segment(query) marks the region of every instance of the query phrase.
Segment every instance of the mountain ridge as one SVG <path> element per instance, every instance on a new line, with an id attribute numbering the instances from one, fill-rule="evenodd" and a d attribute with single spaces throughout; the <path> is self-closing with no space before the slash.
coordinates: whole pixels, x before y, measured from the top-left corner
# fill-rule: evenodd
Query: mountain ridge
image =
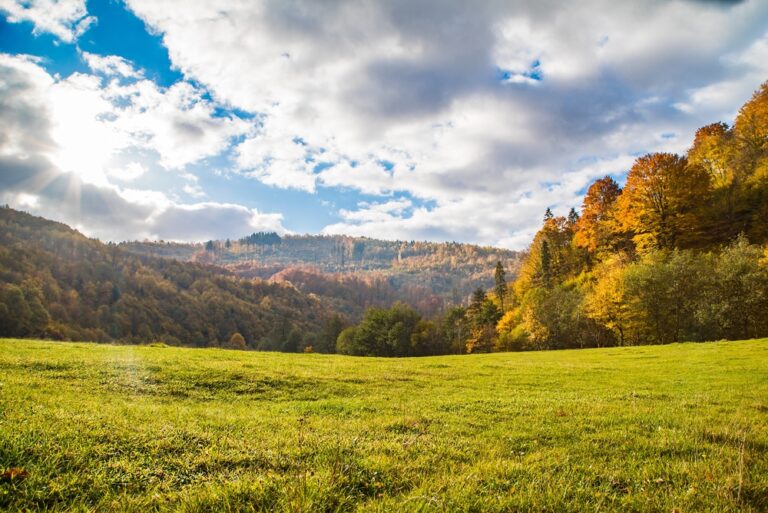
<path id="1" fill-rule="evenodd" d="M 300 237 L 254 250 L 250 247 L 241 248 L 239 242 L 214 244 L 207 251 L 204 244 L 134 243 L 105 243 L 87 236 L 67 225 L 6 207 L 0 208 L 0 335 L 105 342 L 147 343 L 156 341 L 197 347 L 238 345 L 254 349 L 296 351 L 310 346 L 319 351 L 332 351 L 339 331 L 360 319 L 369 307 L 388 307 L 398 302 L 407 302 L 425 316 L 438 316 L 456 302 L 450 296 L 485 285 L 498 258 L 506 258 L 511 267 L 518 263 L 519 253 L 467 245 L 399 242 L 394 254 L 395 243 L 366 238 L 326 237 L 325 253 L 316 251 L 314 267 L 306 257 L 316 250 L 317 238 Z M 340 259 L 324 261 L 328 254 Z"/>
<path id="2" fill-rule="evenodd" d="M 338 279 L 349 277 L 364 281 L 385 282 L 397 294 L 426 314 L 434 314 L 448 306 L 465 302 L 476 288 L 490 288 L 493 284 L 493 273 L 496 263 L 501 261 L 509 277 L 514 277 L 524 256 L 524 252 L 457 242 L 395 241 L 343 235 L 290 235 L 281 237 L 279 243 L 261 244 L 248 244 L 245 237 L 239 240 L 220 240 L 203 243 L 173 243 L 158 241 L 134 241 L 121 243 L 120 247 L 131 253 L 213 264 L 229 270 L 238 276 L 285 280 L 287 275 L 312 273 Z"/>

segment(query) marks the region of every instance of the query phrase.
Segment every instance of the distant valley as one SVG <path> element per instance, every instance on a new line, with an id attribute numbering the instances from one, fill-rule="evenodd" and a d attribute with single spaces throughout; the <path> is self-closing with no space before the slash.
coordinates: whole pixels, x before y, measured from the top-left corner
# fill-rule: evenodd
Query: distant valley
<path id="1" fill-rule="evenodd" d="M 521 259 L 517 252 L 452 243 L 394 242 L 345 237 L 294 236 L 280 238 L 273 234 L 256 234 L 239 241 L 210 241 L 196 245 L 159 242 L 107 243 L 88 238 L 66 225 L 5 207 L 0 208 L 0 334 L 7 336 L 109 342 L 148 343 L 157 342 L 200 347 L 217 346 L 266 350 L 334 352 L 337 336 L 346 326 L 359 322 L 368 307 L 388 307 L 398 302 L 408 303 L 426 317 L 438 316 L 455 302 L 461 303 L 474 288 L 490 286 L 496 262 L 503 260 L 513 274 Z"/>
<path id="2" fill-rule="evenodd" d="M 219 240 L 193 244 L 139 241 L 122 243 L 119 247 L 132 254 L 216 265 L 244 278 L 257 278 L 278 282 L 289 282 L 305 293 L 322 296 L 346 315 L 357 319 L 369 306 L 388 306 L 396 301 L 404 301 L 426 315 L 435 315 L 449 306 L 466 302 L 476 288 L 490 289 L 493 285 L 495 265 L 500 261 L 510 277 L 514 278 L 525 253 L 503 249 L 451 242 L 439 243 L 415 241 L 387 241 L 361 237 L 302 235 L 279 236 L 273 233 L 255 233 L 238 240 Z"/>

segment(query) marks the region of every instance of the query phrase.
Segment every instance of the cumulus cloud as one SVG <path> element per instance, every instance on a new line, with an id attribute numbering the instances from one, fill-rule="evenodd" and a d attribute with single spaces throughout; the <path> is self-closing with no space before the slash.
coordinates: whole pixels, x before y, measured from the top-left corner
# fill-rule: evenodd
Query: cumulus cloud
<path id="1" fill-rule="evenodd" d="M 139 168 L 113 165 L 116 154 L 137 148 L 157 156 L 157 165 L 183 176 L 186 167 L 216 156 L 224 156 L 223 174 L 238 173 L 272 187 L 322 194 L 329 189 L 354 190 L 380 199 L 338 212 L 339 220 L 324 231 L 398 238 L 452 239 L 519 248 L 527 245 L 547 206 L 562 214 L 579 203 L 589 181 L 608 173 L 621 177 L 639 152 L 685 150 L 697 127 L 718 120 L 729 121 L 768 73 L 768 3 L 759 1 L 729 2 L 677 0 L 640 3 L 599 0 L 564 2 L 425 0 L 318 2 L 311 0 L 220 3 L 215 0 L 126 0 L 126 5 L 160 35 L 173 64 L 186 79 L 164 89 L 119 56 L 82 54 L 91 71 L 57 79 L 45 73 L 32 58 L 15 57 L 14 87 L 21 92 L 26 81 L 34 81 L 44 93 L 26 96 L 50 115 L 43 119 L 29 118 L 21 128 L 10 121 L 0 134 L 2 146 L 42 156 L 55 168 L 94 186 L 123 188 L 127 181 L 140 180 Z M 26 20 L 66 41 L 75 39 L 88 18 L 83 1 L 0 1 L 0 7 L 13 20 Z M 195 180 L 188 180 L 182 191 L 191 198 L 208 197 Z M 39 140 L 32 141 L 27 127 L 36 122 L 46 124 Z M 252 113 L 246 118 L 220 114 L 221 105 Z M 413 199 L 408 208 L 388 209 L 402 197 Z"/>
<path id="2" fill-rule="evenodd" d="M 235 119 L 212 119 L 213 106 L 195 96 L 192 86 L 183 84 L 165 91 L 140 80 L 123 84 L 107 81 L 96 75 L 76 74 L 62 80 L 49 75 L 33 57 L 0 55 L 0 120 L 0 201 L 70 224 L 89 235 L 111 240 L 162 238 L 169 240 L 196 240 L 241 235 L 250 231 L 266 229 L 283 232 L 280 214 L 262 213 L 255 209 L 224 202 L 183 203 L 161 191 L 124 187 L 124 183 L 135 181 L 149 171 L 140 162 L 128 162 L 121 166 L 110 165 L 113 154 L 121 149 L 138 147 L 158 152 L 157 162 L 180 166 L 218 152 L 231 132 L 251 130 Z M 215 135 L 167 135 L 169 125 L 179 122 L 210 129 Z M 204 195 L 193 174 L 182 173 L 180 177 L 188 182 L 193 197 Z M 197 142 L 197 148 L 178 151 L 172 147 L 174 136 L 180 145 L 187 136 Z M 164 137 L 171 137 L 168 143 L 157 143 Z M 123 185 L 112 184 L 113 177 Z M 127 98 L 128 102 L 115 102 Z"/>
<path id="3" fill-rule="evenodd" d="M 282 214 L 263 214 L 251 209 L 236 204 L 208 203 L 199 203 L 189 205 L 175 204 L 164 210 L 153 219 L 155 234 L 165 240 L 201 240 L 239 237 L 244 234 L 256 231 L 274 231 L 282 234 L 286 231 L 282 225 Z"/>
<path id="4" fill-rule="evenodd" d="M 107 174 L 120 180 L 126 182 L 135 180 L 147 173 L 147 168 L 139 162 L 130 162 L 124 166 L 113 168 L 108 170 Z"/>
<path id="5" fill-rule="evenodd" d="M 158 164 L 170 170 L 183 170 L 186 166 L 217 155 L 229 148 L 231 139 L 249 134 L 254 130 L 254 123 L 231 115 L 216 115 L 216 104 L 204 97 L 204 92 L 186 82 L 179 82 L 168 88 L 162 88 L 140 76 L 127 61 L 112 56 L 102 57 L 89 54 L 86 59 L 93 67 L 94 74 L 75 73 L 65 78 L 53 77 L 46 72 L 34 57 L 0 54 L 4 92 L 0 100 L 13 119 L 5 120 L 2 136 L 3 151 L 20 154 L 26 151 L 42 154 L 62 171 L 77 174 L 83 182 L 105 185 L 110 175 L 126 179 L 130 175 L 137 175 L 137 168 L 125 168 L 122 173 L 114 170 L 113 159 L 120 153 L 134 148 L 155 153 L 158 157 Z"/>
<path id="6" fill-rule="evenodd" d="M 235 157 L 238 168 L 244 175 L 257 179 L 266 184 L 282 188 L 291 188 L 311 192 L 315 190 L 316 181 L 313 171 L 315 164 L 312 155 L 319 152 L 319 148 L 312 148 L 306 142 L 291 134 L 290 129 L 272 126 L 253 137 L 248 138 L 238 145 L 235 151 Z"/>
<path id="7" fill-rule="evenodd" d="M 339 213 L 342 221 L 326 228 L 326 232 L 350 232 L 373 236 L 451 238 L 521 247 L 534 231 L 547 205 L 563 212 L 580 204 L 580 194 L 590 180 L 607 173 L 622 174 L 639 151 L 684 151 L 697 127 L 719 119 L 730 120 L 735 110 L 768 75 L 765 56 L 768 4 L 756 1 L 731 4 L 677 1 L 645 4 L 596 0 L 575 3 L 529 2 L 467 2 L 436 0 L 377 2 L 238 2 L 224 6 L 212 0 L 179 3 L 127 0 L 129 7 L 162 35 L 173 62 L 186 75 L 206 85 L 221 100 L 262 115 L 261 132 L 237 146 L 235 169 L 268 185 L 314 191 L 318 186 L 348 188 L 386 197 L 400 191 L 429 202 L 431 207 L 385 212 L 370 204 Z"/>
<path id="8" fill-rule="evenodd" d="M 54 35 L 63 41 L 71 42 L 84 33 L 97 19 L 87 15 L 85 0 L 0 0 L 0 12 L 4 12 L 10 22 L 15 23 L 26 21 L 33 23 L 35 35 L 46 32 Z"/>
<path id="9" fill-rule="evenodd" d="M 117 76 L 127 78 L 139 78 L 142 76 L 141 72 L 137 71 L 129 61 L 121 57 L 112 55 L 104 56 L 88 52 L 80 52 L 90 69 L 106 76 Z"/>

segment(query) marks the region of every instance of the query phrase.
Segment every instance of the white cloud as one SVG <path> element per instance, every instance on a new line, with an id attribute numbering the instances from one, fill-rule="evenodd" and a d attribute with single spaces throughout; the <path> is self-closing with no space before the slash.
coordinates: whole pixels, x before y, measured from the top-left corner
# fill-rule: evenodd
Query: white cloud
<path id="1" fill-rule="evenodd" d="M 207 196 L 202 187 L 196 184 L 187 184 L 183 186 L 183 191 L 190 196 L 196 198 L 201 198 Z"/>
<path id="2" fill-rule="evenodd" d="M 126 182 L 135 180 L 147 173 L 147 168 L 139 162 L 131 162 L 124 166 L 108 170 L 107 174 L 120 180 Z"/>
<path id="3" fill-rule="evenodd" d="M 347 160 L 341 160 L 319 173 L 317 177 L 324 186 L 331 187 L 343 187 L 354 188 L 366 194 L 383 195 L 390 193 L 395 187 L 394 173 L 399 172 L 394 168 L 390 171 L 386 170 L 380 162 L 371 160 L 353 165 Z"/>
<path id="4" fill-rule="evenodd" d="M 247 176 L 257 179 L 266 184 L 281 188 L 291 188 L 314 193 L 316 181 L 313 171 L 315 164 L 309 158 L 320 149 L 310 147 L 288 131 L 277 127 L 270 127 L 257 135 L 246 139 L 235 148 L 235 158 L 238 169 Z"/>
<path id="5" fill-rule="evenodd" d="M 419 234 L 516 246 L 535 229 L 547 205 L 564 211 L 581 203 L 580 194 L 590 180 L 607 172 L 621 174 L 637 152 L 685 149 L 697 127 L 723 117 L 726 121 L 766 76 L 764 53 L 768 3 L 755 1 L 723 6 L 713 2 L 682 1 L 641 4 L 595 0 L 577 3 L 485 2 L 447 2 L 443 1 L 330 3 L 236 2 L 224 6 L 212 0 L 179 3 L 129 0 L 128 6 L 162 35 L 173 62 L 184 74 L 204 84 L 221 100 L 262 115 L 261 131 L 237 147 L 236 168 L 267 185 L 313 191 L 319 186 L 349 188 L 384 197 L 400 191 L 433 203 L 433 209 L 415 209 L 407 219 L 394 212 L 371 219 L 371 206 L 360 206 L 358 213 L 342 212 L 342 222 L 325 229 L 399 238 Z M 319 161 L 332 165 L 313 173 Z M 294 143 L 297 136 L 309 146 Z"/>
<path id="6" fill-rule="evenodd" d="M 688 90 L 687 98 L 674 105 L 682 111 L 691 114 L 710 115 L 713 119 L 722 119 L 729 122 L 736 114 L 737 110 L 751 95 L 756 85 L 768 79 L 768 30 L 764 35 L 750 44 L 745 50 L 727 54 L 721 59 L 735 69 L 741 69 L 742 73 L 732 77 L 728 76 L 721 80 Z"/>
<path id="7" fill-rule="evenodd" d="M 157 190 L 125 187 L 125 183 L 144 177 L 151 170 L 142 163 L 129 161 L 121 165 L 111 165 L 115 153 L 126 148 L 152 150 L 158 153 L 157 162 L 170 162 L 181 165 L 218 152 L 231 133 L 251 130 L 238 120 L 212 118 L 213 106 L 196 96 L 192 86 L 181 85 L 176 89 L 163 90 L 141 80 L 130 85 L 103 83 L 100 77 L 86 74 L 75 74 L 65 79 L 53 78 L 30 57 L 0 54 L 0 120 L 0 201 L 72 225 L 89 235 L 111 240 L 158 238 L 169 240 L 196 240 L 236 236 L 264 229 L 284 232 L 281 214 L 263 213 L 256 209 L 225 202 L 181 203 L 176 197 Z M 175 151 L 160 142 L 168 125 L 179 120 L 214 131 L 214 136 L 191 137 L 200 147 Z M 204 194 L 194 175 L 180 171 L 180 178 L 187 181 L 189 195 L 198 197 Z M 134 107 L 116 105 L 113 99 L 129 95 Z M 141 134 L 134 132 L 134 126 L 145 122 Z M 175 137 L 180 145 L 188 135 L 183 134 Z M 166 118 L 158 110 L 170 114 Z"/>
<path id="8" fill-rule="evenodd" d="M 34 33 L 39 34 L 45 32 L 51 33 L 65 42 L 72 42 L 89 28 L 97 20 L 93 17 L 87 15 L 85 0 L 0 0 L 0 10 L 6 14 L 9 21 L 15 23 L 26 21 L 34 23 Z"/>
<path id="9" fill-rule="evenodd" d="M 87 52 L 80 52 L 83 58 L 91 70 L 95 72 L 100 73 L 106 76 L 117 76 L 127 78 L 139 78 L 143 75 L 133 67 L 132 63 L 121 57 L 112 55 L 104 56 Z"/>
<path id="10" fill-rule="evenodd" d="M 580 194 L 589 181 L 606 173 L 621 175 L 640 151 L 684 151 L 698 127 L 717 120 L 730 121 L 738 108 L 768 75 L 768 3 L 756 0 L 734 3 L 687 0 L 641 3 L 588 0 L 584 2 L 455 2 L 446 0 L 331 2 L 247 2 L 126 0 L 126 5 L 161 35 L 173 63 L 188 79 L 163 89 L 122 58 L 82 53 L 92 72 L 59 79 L 47 75 L 32 59 L 15 58 L 15 70 L 41 92 L 25 98 L 51 113 L 37 139 L 14 124 L 6 124 L 1 152 L 44 156 L 58 169 L 78 174 L 80 180 L 103 187 L 125 178 L 104 169 L 128 169 L 123 162 L 113 166 L 117 154 L 136 149 L 157 155 L 157 164 L 182 176 L 187 167 L 218 155 L 228 155 L 232 167 L 219 166 L 223 175 L 235 172 L 274 187 L 316 192 L 330 188 L 351 189 L 383 199 L 340 212 L 341 220 L 325 230 L 401 238 L 445 238 L 520 247 L 535 230 L 546 206 L 562 213 L 581 202 Z M 13 21 L 25 19 L 65 40 L 73 41 L 86 15 L 84 2 L 0 2 Z M 233 106 L 257 115 L 253 120 L 218 116 L 217 106 Z M 412 207 L 398 211 L 380 209 L 401 193 L 415 200 Z M 195 199 L 205 193 L 193 179 L 181 189 Z"/>
<path id="11" fill-rule="evenodd" d="M 156 237 L 166 240 L 190 240 L 199 241 L 204 240 L 241 237 L 245 234 L 260 231 L 273 231 L 283 234 L 287 232 L 282 225 L 282 215 L 262 213 L 239 205 L 207 202 L 188 205 L 173 205 L 156 215 L 152 219 L 152 229 Z"/>
<path id="12" fill-rule="evenodd" d="M 121 152 L 132 149 L 156 152 L 159 165 L 171 170 L 183 170 L 186 166 L 217 155 L 229 148 L 232 138 L 250 135 L 255 130 L 255 122 L 232 116 L 216 115 L 216 104 L 204 97 L 205 92 L 186 82 L 179 82 L 168 88 L 163 88 L 144 78 L 125 60 L 112 56 L 100 56 L 85 53 L 85 59 L 97 74 L 75 73 L 65 78 L 56 78 L 46 73 L 33 58 L 0 54 L 0 64 L 34 82 L 33 100 L 39 109 L 46 109 L 48 130 L 39 137 L 47 136 L 51 140 L 45 155 L 61 171 L 76 173 L 83 181 L 102 185 L 108 183 L 110 176 L 125 180 L 130 176 L 115 171 L 114 159 Z M 19 137 L 34 137 L 26 131 L 9 131 L 10 141 L 4 145 L 6 151 L 20 144 L 14 140 Z M 135 166 L 130 174 L 135 175 L 138 170 Z"/>

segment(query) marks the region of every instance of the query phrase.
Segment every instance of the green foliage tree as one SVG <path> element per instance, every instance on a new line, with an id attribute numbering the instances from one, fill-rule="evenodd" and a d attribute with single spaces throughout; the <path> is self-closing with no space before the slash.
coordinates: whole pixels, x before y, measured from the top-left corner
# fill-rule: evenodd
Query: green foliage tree
<path id="1" fill-rule="evenodd" d="M 333 314 L 324 324 L 323 329 L 319 339 L 315 345 L 314 350 L 318 352 L 327 353 L 336 353 L 336 342 L 340 334 L 349 324 L 338 314 Z"/>
<path id="2" fill-rule="evenodd" d="M 504 267 L 500 261 L 498 261 L 495 268 L 494 275 L 494 280 L 495 284 L 494 288 L 494 292 L 500 303 L 500 307 L 503 312 L 504 310 L 504 300 L 507 294 L 506 271 L 505 273 Z"/>
<path id="3" fill-rule="evenodd" d="M 20 287 L 10 284 L 4 284 L 0 290 L 0 302 L 4 307 L 0 312 L 0 334 L 8 336 L 19 337 L 30 336 L 32 329 L 32 321 L 33 313 L 28 304 Z"/>
<path id="4" fill-rule="evenodd" d="M 464 353 L 466 345 L 471 329 L 467 314 L 467 309 L 461 306 L 452 306 L 445 314 L 442 320 L 442 331 L 451 353 Z"/>
<path id="5" fill-rule="evenodd" d="M 298 352 L 301 346 L 303 338 L 303 334 L 298 328 L 294 326 L 288 333 L 280 348 L 281 351 L 286 352 Z"/>
<path id="6" fill-rule="evenodd" d="M 696 320 L 697 303 L 706 285 L 706 278 L 710 272 L 707 259 L 699 257 L 692 251 L 675 251 L 657 250 L 648 253 L 639 261 L 629 266 L 625 274 L 626 301 L 630 323 L 631 335 L 635 343 L 664 343 L 703 339 L 706 335 L 700 332 L 699 325 Z"/>
<path id="7" fill-rule="evenodd" d="M 467 310 L 467 315 L 470 332 L 465 346 L 467 353 L 480 352 L 490 352 L 494 346 L 496 339 L 496 325 L 501 317 L 502 313 L 496 304 L 488 298 L 483 290 L 478 288 L 474 293 L 470 304 Z"/>
<path id="8" fill-rule="evenodd" d="M 579 221 L 580 217 L 575 208 L 572 207 L 569 211 L 567 218 L 567 221 L 569 225 L 573 228 L 576 224 Z"/>
<path id="9" fill-rule="evenodd" d="M 418 313 L 410 307 L 402 303 L 397 303 L 388 309 L 372 308 L 366 311 L 365 315 L 360 324 L 353 328 L 342 331 L 337 342 L 337 351 L 343 354 L 373 356 L 412 356 L 416 354 L 416 346 L 423 343 L 424 337 L 418 334 L 425 329 L 420 323 L 422 319 Z"/>
<path id="10" fill-rule="evenodd" d="M 347 355 L 358 356 L 364 356 L 368 353 L 365 352 L 365 347 L 358 345 L 357 336 L 357 331 L 356 327 L 348 327 L 341 331 L 336 342 L 336 352 Z"/>
<path id="11" fill-rule="evenodd" d="M 699 319 L 707 325 L 708 331 L 719 338 L 742 339 L 764 336 L 768 330 L 768 262 L 760 248 L 749 244 L 746 237 L 742 236 L 720 253 L 715 260 L 714 269 L 706 275 L 709 279 L 709 288 L 700 292 L 703 298 Z"/>

